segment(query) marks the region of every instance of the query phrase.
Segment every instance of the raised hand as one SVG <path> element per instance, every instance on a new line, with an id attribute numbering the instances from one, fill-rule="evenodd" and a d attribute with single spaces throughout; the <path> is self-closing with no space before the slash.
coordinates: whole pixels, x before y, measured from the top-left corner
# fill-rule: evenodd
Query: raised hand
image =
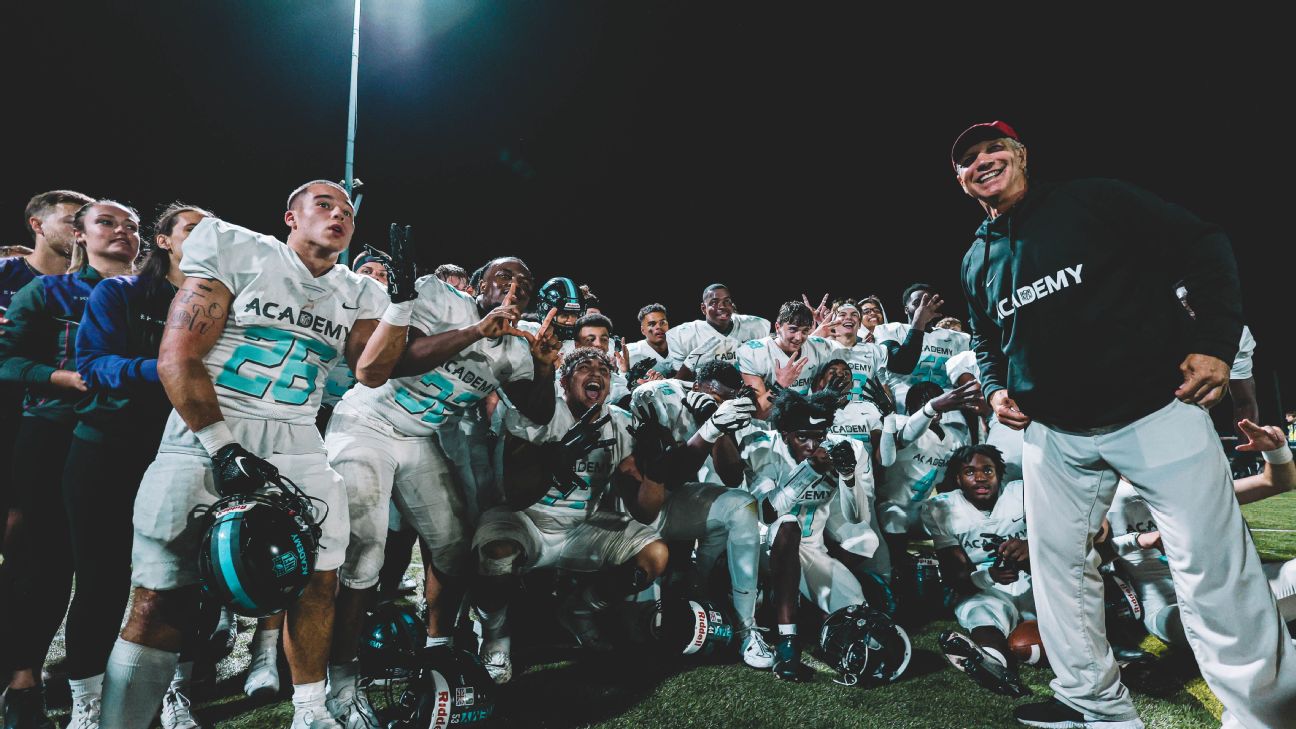
<path id="1" fill-rule="evenodd" d="M 776 360 L 774 364 L 775 372 L 775 380 L 777 384 L 783 387 L 791 387 L 796 382 L 804 368 L 808 362 L 808 358 L 802 357 L 797 359 L 789 358 L 787 364 L 781 366 Z"/>
<path id="2" fill-rule="evenodd" d="M 1261 426 L 1247 419 L 1243 419 L 1237 423 L 1240 432 L 1247 438 L 1247 442 L 1237 446 L 1235 450 L 1246 452 L 1260 452 L 1272 450 L 1287 445 L 1286 435 L 1282 429 L 1276 426 Z"/>
<path id="3" fill-rule="evenodd" d="M 637 408 L 635 424 L 628 428 L 634 439 L 633 452 L 637 467 L 645 474 L 649 472 L 651 466 L 675 444 L 672 433 L 660 423 L 655 411 L 650 405 L 642 404 Z"/>
<path id="4" fill-rule="evenodd" d="M 913 314 L 911 323 L 913 327 L 921 331 L 926 329 L 930 323 L 941 315 L 939 310 L 944 301 L 939 295 L 930 293 L 922 293 L 918 304 Z"/>
<path id="5" fill-rule="evenodd" d="M 591 408 L 572 426 L 556 444 L 553 454 L 552 473 L 556 487 L 560 489 L 565 497 L 578 488 L 583 488 L 588 484 L 576 473 L 575 465 L 596 450 L 609 447 L 615 443 L 615 438 L 601 439 L 601 430 L 611 419 L 610 414 L 599 418 L 600 408 Z"/>
<path id="6" fill-rule="evenodd" d="M 845 479 L 849 479 L 853 477 L 857 465 L 857 461 L 854 450 L 850 443 L 846 441 L 840 441 L 827 451 L 832 468 Z"/>
<path id="7" fill-rule="evenodd" d="M 383 265 L 387 275 L 387 289 L 392 303 L 399 303 L 417 298 L 415 283 L 416 278 L 414 257 L 410 248 L 411 226 L 406 226 L 402 229 L 397 223 L 391 223 L 389 230 L 390 253 L 385 253 L 366 244 L 365 249 L 368 254 Z"/>
<path id="8" fill-rule="evenodd" d="M 875 405 L 883 419 L 888 415 L 896 412 L 895 402 L 880 381 L 875 378 L 867 378 L 861 385 L 861 395 L 863 399 Z"/>
<path id="9" fill-rule="evenodd" d="M 982 397 L 980 383 L 974 380 L 969 381 L 931 400 L 932 408 L 937 412 L 948 412 L 958 409 L 976 407 Z"/>
<path id="10" fill-rule="evenodd" d="M 825 293 L 820 303 L 817 307 L 813 306 L 807 296 L 803 292 L 802 299 L 805 306 L 813 311 L 814 322 L 817 326 L 829 318 L 832 312 L 829 303 L 830 293 Z"/>
<path id="11" fill-rule="evenodd" d="M 835 329 L 842 321 L 842 317 L 834 313 L 833 315 L 817 325 L 816 329 L 812 332 L 812 336 L 816 336 L 828 338 L 835 335 Z"/>
<path id="12" fill-rule="evenodd" d="M 694 389 L 689 391 L 684 398 L 685 407 L 699 425 L 704 422 L 714 414 L 719 405 L 718 401 L 711 395 Z"/>

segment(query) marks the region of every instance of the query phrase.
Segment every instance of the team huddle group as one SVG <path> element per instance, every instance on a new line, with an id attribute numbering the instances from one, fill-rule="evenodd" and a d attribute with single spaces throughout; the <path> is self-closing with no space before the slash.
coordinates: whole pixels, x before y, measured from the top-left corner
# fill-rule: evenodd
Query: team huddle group
<path id="1" fill-rule="evenodd" d="M 447 263 L 428 276 L 415 273 L 413 231 L 392 226 L 389 251 L 370 249 L 349 268 L 336 262 L 354 234 L 353 205 L 344 187 L 318 179 L 293 190 L 286 204 L 287 243 L 227 222 L 201 207 L 175 203 L 157 217 L 141 262 L 141 219 L 130 206 L 61 189 L 34 196 L 24 211 L 35 245 L 0 262 L 0 302 L 7 307 L 0 345 L 0 378 L 6 385 L 3 546 L 0 591 L 0 672 L 11 677 L 5 700 L 6 729 L 47 728 L 40 670 L 64 616 L 73 728 L 145 728 L 159 715 L 165 729 L 197 727 L 186 696 L 196 649 L 212 631 L 213 603 L 260 619 L 247 680 L 249 694 L 278 691 L 276 656 L 282 643 L 293 681 L 294 728 L 379 725 L 359 678 L 357 653 L 394 535 L 414 531 L 425 556 L 426 652 L 451 656 L 467 609 L 481 629 L 480 663 L 496 685 L 512 678 L 509 608 L 524 573 L 555 569 L 579 576 L 559 600 L 555 619 L 582 647 L 605 651 L 608 608 L 677 597 L 691 608 L 678 653 L 731 650 L 743 663 L 792 682 L 812 679 L 801 650 L 821 649 L 844 683 L 896 680 L 909 665 L 910 640 L 896 622 L 922 598 L 951 607 L 961 629 L 940 634 L 949 662 L 987 690 L 1025 696 L 1010 635 L 1036 617 L 1022 476 L 1022 431 L 999 424 L 983 397 L 970 337 L 930 284 L 910 285 L 892 322 L 878 297 L 811 300 L 793 291 L 771 320 L 736 310 L 735 291 L 719 283 L 702 291 L 700 319 L 674 324 L 664 305 L 646 305 L 637 314 L 642 340 L 624 344 L 589 288 L 559 276 L 541 283 L 519 257 L 494 258 L 472 273 Z M 1109 585 L 1108 633 L 1119 657 L 1134 657 L 1143 629 L 1171 644 L 1186 644 L 1173 582 L 1152 513 L 1133 487 L 1122 482 L 1094 546 Z M 1265 471 L 1235 484 L 1241 503 L 1289 490 L 1296 480 L 1284 433 L 1242 420 L 1245 449 L 1266 452 Z M 1296 618 L 1296 567 L 1265 565 L 1285 620 Z M 472 691 L 427 709 L 472 722 Z M 808 605 L 827 615 L 822 635 L 798 636 Z M 1254 343 L 1246 335 L 1231 376 L 1246 382 Z M 936 564 L 910 552 L 913 539 L 932 541 Z M 1038 637 L 1023 655 L 1039 656 Z"/>

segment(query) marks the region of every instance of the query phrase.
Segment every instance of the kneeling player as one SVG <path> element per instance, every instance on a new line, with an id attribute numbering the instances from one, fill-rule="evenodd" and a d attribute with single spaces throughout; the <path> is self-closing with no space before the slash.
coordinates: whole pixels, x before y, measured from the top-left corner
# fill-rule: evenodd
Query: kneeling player
<path id="1" fill-rule="evenodd" d="M 755 406 L 750 397 L 738 396 L 743 380 L 734 364 L 711 359 L 699 366 L 694 383 L 674 379 L 658 380 L 636 388 L 631 397 L 636 418 L 636 453 L 651 485 L 641 491 L 631 513 L 646 523 L 652 523 L 668 543 L 697 541 L 696 560 L 692 573 L 694 590 L 705 583 L 723 551 L 727 556 L 732 602 L 739 624 L 739 649 L 746 665 L 767 670 L 773 665 L 773 654 L 761 635 L 755 621 L 760 540 L 756 503 L 750 493 L 741 488 L 743 471 L 734 434 L 749 423 Z M 699 470 L 709 459 L 720 484 L 700 481 Z"/>
<path id="2" fill-rule="evenodd" d="M 484 619 L 483 659 L 489 673 L 499 684 L 509 681 L 512 671 L 505 611 L 519 575 L 530 570 L 559 567 L 575 571 L 602 571 L 593 584 L 564 603 L 558 619 L 584 646 L 601 647 L 593 619 L 595 613 L 607 608 L 610 602 L 646 588 L 666 567 L 668 550 L 655 531 L 624 514 L 602 506 L 609 484 L 618 492 L 636 493 L 643 480 L 632 457 L 631 417 L 626 411 L 606 404 L 614 364 L 604 352 L 591 348 L 579 348 L 565 358 L 561 372 L 563 396 L 550 422 L 539 426 L 511 408 L 503 415 L 507 438 L 503 482 L 509 505 L 488 510 L 482 517 L 472 545 L 478 554 L 479 581 L 474 595 Z"/>
<path id="3" fill-rule="evenodd" d="M 857 466 L 867 455 L 858 441 L 826 439 L 841 393 L 826 390 L 807 398 L 787 389 L 774 402 L 771 421 L 776 431 L 755 430 L 743 436 L 741 451 L 750 488 L 762 507 L 769 528 L 766 536 L 780 638 L 776 648 L 773 669 L 777 678 L 795 681 L 807 680 L 811 670 L 801 663 L 796 624 L 798 591 L 816 602 L 824 612 L 864 602 L 863 588 L 845 565 L 830 556 L 822 538 L 833 511 L 840 508 L 847 517 L 841 520 L 836 535 L 844 546 L 863 557 L 870 557 L 879 545 L 867 514 L 857 507 L 863 500 L 856 492 Z"/>
<path id="4" fill-rule="evenodd" d="M 1016 662 L 1006 638 L 1021 621 L 1036 619 L 1029 573 L 1025 571 L 1029 559 L 1022 482 L 1016 481 L 1000 486 L 1005 464 L 998 450 L 990 445 L 960 447 L 949 457 L 948 474 L 957 487 L 923 504 L 922 521 L 934 540 L 942 574 L 961 596 L 954 613 L 961 627 L 970 632 L 971 638 L 949 630 L 940 635 L 941 646 L 951 663 L 990 690 L 1014 697 L 1029 694 L 1018 678 Z"/>

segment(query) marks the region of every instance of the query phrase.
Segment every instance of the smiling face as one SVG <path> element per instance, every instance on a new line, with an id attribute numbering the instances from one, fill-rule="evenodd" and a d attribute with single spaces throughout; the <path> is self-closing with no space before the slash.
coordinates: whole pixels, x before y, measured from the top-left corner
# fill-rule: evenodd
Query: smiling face
<path id="1" fill-rule="evenodd" d="M 799 350 L 813 330 L 813 323 L 807 323 L 793 320 L 775 325 L 776 343 L 785 353 L 790 354 Z"/>
<path id="2" fill-rule="evenodd" d="M 591 408 L 601 405 L 606 399 L 610 389 L 612 371 L 604 360 L 597 358 L 590 358 L 579 362 L 563 377 L 561 382 L 566 394 L 566 401 L 574 410 L 579 409 L 582 413 Z"/>
<path id="3" fill-rule="evenodd" d="M 981 454 L 974 454 L 956 475 L 957 483 L 964 496 L 974 507 L 984 511 L 992 509 L 999 495 L 1000 479 L 995 464 L 991 458 Z"/>
<path id="4" fill-rule="evenodd" d="M 290 238 L 302 238 L 330 251 L 339 253 L 347 249 L 354 233 L 354 210 L 344 191 L 330 184 L 318 183 L 310 185 L 293 199 L 290 209 L 285 212 L 284 220 L 290 229 Z"/>
<path id="5" fill-rule="evenodd" d="M 707 322 L 717 329 L 726 330 L 731 324 L 734 311 L 734 302 L 726 288 L 718 288 L 704 294 L 701 310 L 703 315 Z"/>
<path id="6" fill-rule="evenodd" d="M 881 308 L 875 303 L 871 301 L 861 302 L 860 309 L 860 314 L 861 324 L 871 332 L 878 325 L 884 323 L 884 316 Z"/>
<path id="7" fill-rule="evenodd" d="M 956 178 L 963 191 L 989 209 L 1005 209 L 1024 195 L 1027 187 L 1027 152 L 1024 146 L 1008 138 L 998 138 L 979 142 L 966 149 L 959 158 L 955 170 Z"/>
<path id="8" fill-rule="evenodd" d="M 480 298 L 484 309 L 489 310 L 499 306 L 508 294 L 512 284 L 516 281 L 518 285 L 515 294 L 515 303 L 520 311 L 525 311 L 530 304 L 535 286 L 531 272 L 521 260 L 514 258 L 502 258 L 493 262 L 483 275 L 480 287 Z"/>
<path id="9" fill-rule="evenodd" d="M 93 267 L 97 258 L 101 260 L 106 259 L 128 264 L 136 258 L 140 247 L 139 230 L 139 220 L 133 212 L 116 204 L 104 202 L 92 205 L 82 220 L 83 230 L 77 231 L 77 237 L 84 245 Z"/>
<path id="10" fill-rule="evenodd" d="M 836 317 L 839 321 L 835 328 L 835 335 L 852 335 L 857 332 L 861 323 L 861 314 L 859 309 L 854 305 L 843 305 L 834 312 Z"/>

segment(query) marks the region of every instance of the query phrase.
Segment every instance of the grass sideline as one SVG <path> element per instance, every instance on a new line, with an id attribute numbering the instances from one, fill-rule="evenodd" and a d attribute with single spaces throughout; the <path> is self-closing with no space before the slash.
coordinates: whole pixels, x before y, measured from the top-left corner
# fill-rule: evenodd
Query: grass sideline
<path id="1" fill-rule="evenodd" d="M 912 667 L 896 685 L 854 689 L 833 683 L 827 667 L 811 659 L 818 672 L 813 683 L 798 686 L 775 681 L 768 672 L 753 670 L 739 664 L 708 665 L 670 664 L 619 655 L 608 658 L 578 657 L 562 652 L 529 666 L 520 661 L 513 682 L 501 691 L 495 720 L 485 726 L 512 729 L 565 728 L 634 729 L 644 726 L 669 726 L 673 729 L 808 726 L 825 729 L 886 727 L 924 729 L 1015 727 L 1010 711 L 1015 702 L 987 693 L 947 666 L 936 645 L 938 631 L 956 626 L 952 621 L 937 621 L 912 633 L 915 651 Z M 1150 668 L 1126 672 L 1125 677 L 1148 729 L 1189 729 L 1218 727 L 1219 706 L 1197 672 L 1190 653 L 1168 650 L 1153 637 L 1144 646 L 1160 657 Z M 287 691 L 272 704 L 253 704 L 241 691 L 251 631 L 250 621 L 243 621 L 236 650 L 219 665 L 215 696 L 195 704 L 196 715 L 210 727 L 236 729 L 287 727 L 292 717 Z M 1253 529 L 1287 530 L 1296 527 L 1296 496 L 1295 492 L 1243 507 Z M 1296 532 L 1254 532 L 1258 549 L 1266 561 L 1296 557 Z M 1050 670 L 1023 666 L 1023 679 L 1036 693 L 1036 701 L 1049 695 Z M 50 714 L 66 721 L 66 703 L 52 690 L 55 705 Z M 61 631 L 50 657 L 52 661 L 62 656 Z"/>

